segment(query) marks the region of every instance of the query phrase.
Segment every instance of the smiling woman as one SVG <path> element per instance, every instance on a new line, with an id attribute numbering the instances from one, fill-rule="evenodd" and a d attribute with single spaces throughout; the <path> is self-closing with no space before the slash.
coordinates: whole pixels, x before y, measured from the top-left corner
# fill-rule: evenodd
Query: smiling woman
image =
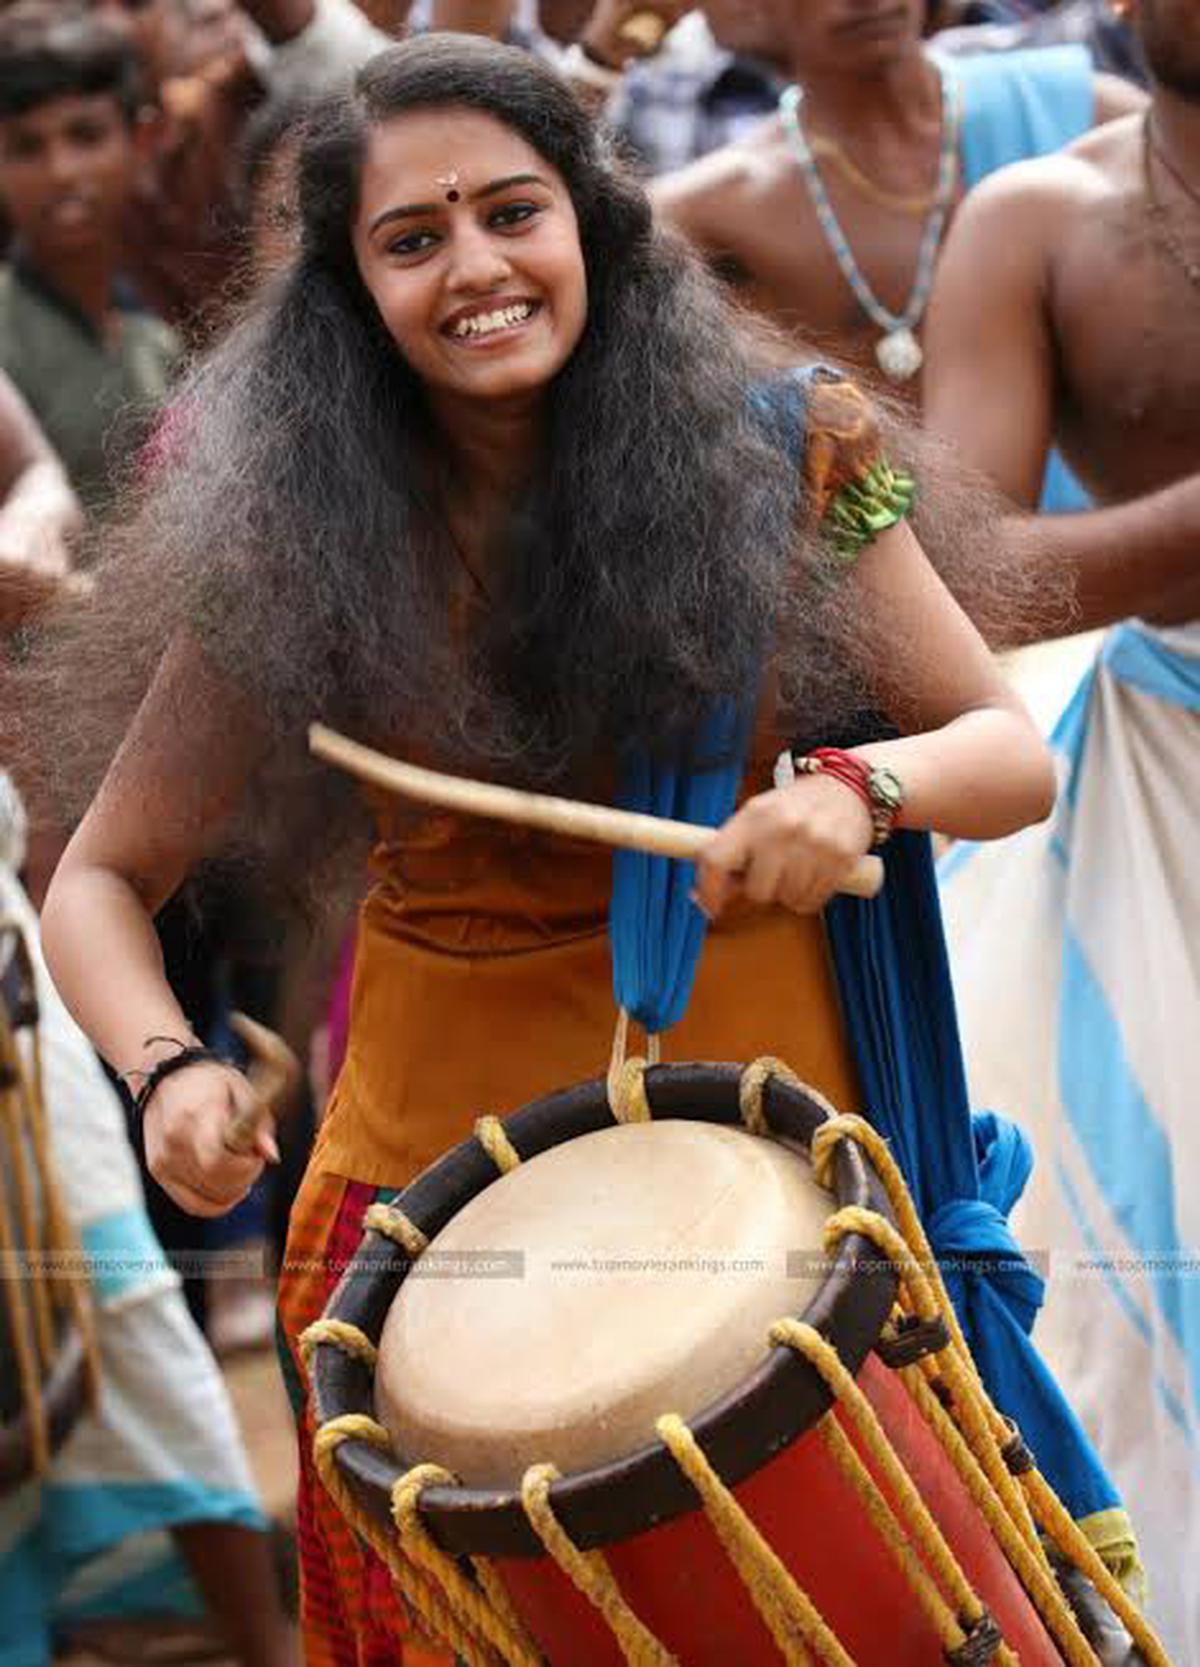
<path id="1" fill-rule="evenodd" d="M 587 281 L 574 208 L 566 184 L 522 136 L 482 111 L 443 110 L 418 111 L 374 136 L 363 169 L 354 243 L 361 275 L 391 336 L 426 387 L 441 422 L 458 422 L 457 402 L 544 388 L 561 370 L 577 346 L 587 318 Z M 467 165 L 473 158 L 486 158 L 486 169 Z M 447 158 L 460 159 L 462 166 L 447 167 Z"/>
<path id="2" fill-rule="evenodd" d="M 79 787 L 128 730 L 51 886 L 43 933 L 62 992 L 103 1053 L 142 1079 L 151 1167 L 185 1208 L 217 1214 L 242 1195 L 274 1148 L 265 1125 L 250 1155 L 229 1148 L 230 1116 L 257 1110 L 250 1084 L 200 1050 L 161 975 L 149 918 L 202 857 L 249 830 L 292 879 L 310 883 L 348 864 L 346 803 L 303 760 L 304 729 L 313 716 L 443 767 L 602 796 L 643 763 L 699 775 L 745 767 L 744 801 L 706 848 L 697 889 L 711 918 L 745 903 L 715 930 L 673 1047 L 696 1058 L 782 1054 L 843 1106 L 858 1102 L 819 913 L 854 863 L 897 821 L 987 838 L 1044 813 L 1052 790 L 1046 754 L 904 520 L 912 483 L 882 455 L 879 423 L 862 395 L 833 372 L 796 376 L 789 353 L 731 311 L 695 259 L 654 227 L 645 194 L 617 163 L 565 84 L 527 55 L 469 37 L 433 36 L 385 52 L 309 123 L 300 166 L 301 253 L 187 385 L 180 438 L 111 529 L 94 608 L 63 619 L 21 675 L 43 730 L 81 686 L 90 698 L 54 736 L 61 780 Z M 469 1129 L 481 1107 L 504 1110 L 593 1071 L 608 1055 L 614 1015 L 606 922 L 613 881 L 607 860 L 560 837 L 523 845 L 465 818 L 421 819 L 379 806 L 376 881 L 360 919 L 349 1049 L 296 1210 L 281 1297 L 289 1370 L 298 1383 L 300 1332 L 320 1311 L 374 1189 L 400 1185 Z M 351 1537 L 307 1471 L 300 1519 L 311 1661 L 419 1660 L 382 1569 Z M 946 566 L 974 607 L 995 594 L 975 496 L 959 517 L 932 470 L 924 491 Z M 770 758 L 798 738 L 844 738 L 856 721 L 859 746 L 802 765 L 792 784 L 766 791 Z M 740 741 L 713 743 L 713 717 L 730 713 Z M 860 718 L 882 708 L 901 739 Z"/>

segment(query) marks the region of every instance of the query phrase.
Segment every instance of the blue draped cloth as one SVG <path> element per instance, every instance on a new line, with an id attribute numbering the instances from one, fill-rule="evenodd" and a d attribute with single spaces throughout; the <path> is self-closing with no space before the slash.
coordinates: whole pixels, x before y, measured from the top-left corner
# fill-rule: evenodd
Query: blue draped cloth
<path id="1" fill-rule="evenodd" d="M 992 1112 L 972 1119 L 928 836 L 902 832 L 884 848 L 887 883 L 871 901 L 838 899 L 825 911 L 838 988 L 868 1118 L 888 1138 L 937 1256 L 945 1259 L 949 1292 L 986 1386 L 999 1408 L 1017 1422 L 1043 1473 L 1076 1519 L 1121 1503 L 1085 1433 L 1040 1358 L 1028 1334 L 1042 1299 L 1042 1280 L 1023 1257 L 1007 1226 L 1007 1216 L 1025 1184 L 1033 1160 L 1018 1128 Z M 669 1028 L 686 1010 L 707 925 L 692 901 L 693 867 L 675 860 L 619 851 L 615 859 L 610 926 L 616 1000 L 653 1033 Z M 713 713 L 694 754 L 714 767 L 686 769 L 638 753 L 625 762 L 620 799 L 627 808 L 716 826 L 732 813 L 744 767 L 749 724 L 730 704 Z M 804 376 L 770 389 L 761 413 L 790 456 L 803 453 L 805 382 Z"/>

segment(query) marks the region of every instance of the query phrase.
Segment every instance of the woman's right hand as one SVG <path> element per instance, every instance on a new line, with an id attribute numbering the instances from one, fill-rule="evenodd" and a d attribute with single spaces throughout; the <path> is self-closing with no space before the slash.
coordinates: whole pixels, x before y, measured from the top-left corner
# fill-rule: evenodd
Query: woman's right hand
<path id="1" fill-rule="evenodd" d="M 268 1110 L 240 1070 L 216 1063 L 196 1063 L 164 1079 L 151 1096 L 144 1115 L 145 1152 L 150 1172 L 173 1200 L 192 1215 L 210 1217 L 225 1214 L 246 1195 L 262 1171 L 265 1162 L 277 1162 L 279 1157 Z M 245 1112 L 259 1116 L 258 1127 L 251 1150 L 239 1154 L 228 1143 L 233 1122 Z"/>

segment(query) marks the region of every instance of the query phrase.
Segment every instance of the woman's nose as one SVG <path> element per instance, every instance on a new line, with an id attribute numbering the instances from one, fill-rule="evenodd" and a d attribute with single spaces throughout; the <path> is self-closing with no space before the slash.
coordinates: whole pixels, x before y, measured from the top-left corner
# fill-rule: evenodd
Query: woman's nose
<path id="1" fill-rule="evenodd" d="M 472 225 L 455 229 L 450 270 L 450 282 L 456 287 L 475 293 L 487 293 L 501 286 L 511 274 L 511 266 L 503 247 L 483 228 Z"/>

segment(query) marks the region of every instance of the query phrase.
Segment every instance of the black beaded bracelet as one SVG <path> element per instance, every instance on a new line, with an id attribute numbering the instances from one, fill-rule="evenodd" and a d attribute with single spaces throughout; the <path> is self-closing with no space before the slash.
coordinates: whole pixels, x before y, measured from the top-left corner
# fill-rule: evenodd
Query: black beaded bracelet
<path id="1" fill-rule="evenodd" d="M 147 1074 L 135 1100 L 135 1110 L 139 1117 L 143 1115 L 152 1096 L 162 1082 L 175 1073 L 191 1065 L 203 1063 L 213 1063 L 233 1068 L 232 1062 L 216 1051 L 206 1046 L 197 1045 L 182 1048 L 178 1052 L 159 1061 Z"/>

